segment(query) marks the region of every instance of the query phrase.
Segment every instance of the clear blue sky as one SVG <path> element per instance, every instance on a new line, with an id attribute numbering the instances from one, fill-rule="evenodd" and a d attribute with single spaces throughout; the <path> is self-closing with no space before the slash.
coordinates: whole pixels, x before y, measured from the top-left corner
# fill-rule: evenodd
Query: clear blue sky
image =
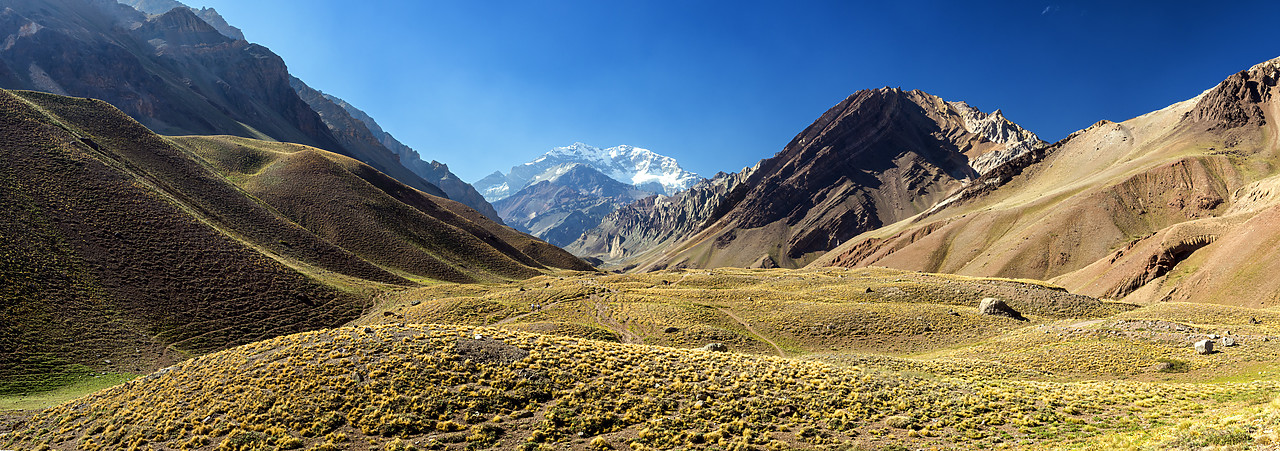
<path id="1" fill-rule="evenodd" d="M 383 127 L 429 159 L 441 160 L 467 182 L 529 160 L 553 147 L 579 141 L 601 147 L 630 144 L 675 157 L 687 169 L 709 176 L 718 171 L 735 171 L 772 155 L 827 109 L 857 90 L 888 86 L 923 90 L 950 100 L 963 100 L 985 111 L 1001 108 L 1007 116 L 1051 142 L 1101 119 L 1124 120 L 1194 96 L 1233 73 L 1280 54 L 1274 27 L 1280 17 L 1280 1 L 1154 2 L 1081 2 L 831 1 L 485 1 L 377 0 L 358 1 L 188 0 L 191 6 L 213 6 L 254 41 L 283 56 L 292 73 L 316 88 L 343 98 L 372 115 Z"/>

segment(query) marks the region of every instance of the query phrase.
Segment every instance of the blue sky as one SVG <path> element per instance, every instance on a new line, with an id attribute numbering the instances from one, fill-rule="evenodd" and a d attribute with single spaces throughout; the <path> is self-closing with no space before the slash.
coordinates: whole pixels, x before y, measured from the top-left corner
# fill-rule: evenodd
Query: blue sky
<path id="1" fill-rule="evenodd" d="M 1124 120 L 1194 96 L 1233 73 L 1280 54 L 1280 41 L 1271 30 L 1280 16 L 1280 2 L 1077 2 L 831 1 L 481 1 L 383 0 L 354 1 L 188 0 L 191 6 L 214 6 L 251 41 L 265 45 L 283 57 L 294 74 L 316 88 L 343 98 L 372 115 L 384 128 L 428 158 L 442 161 L 467 182 L 529 160 L 554 147 L 579 141 L 601 147 L 630 144 L 675 157 L 687 169 L 709 176 L 718 171 L 734 171 L 774 154 L 827 109 L 858 90 L 889 86 L 923 90 L 949 100 L 963 100 L 985 111 L 1001 108 L 1006 116 L 1051 142 L 1101 119 Z"/>

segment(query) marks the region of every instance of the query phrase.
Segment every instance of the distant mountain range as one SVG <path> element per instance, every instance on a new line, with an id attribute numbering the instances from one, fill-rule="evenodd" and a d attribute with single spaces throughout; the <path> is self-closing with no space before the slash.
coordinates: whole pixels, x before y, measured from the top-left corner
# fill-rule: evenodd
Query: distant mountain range
<path id="1" fill-rule="evenodd" d="M 800 267 L 856 235 L 921 213 L 992 168 L 1044 145 L 1035 135 L 1007 120 L 999 111 L 988 115 L 962 102 L 949 102 L 923 92 L 884 88 L 857 92 L 822 115 L 775 156 L 737 174 L 723 174 L 712 181 L 666 199 L 649 200 L 621 209 L 568 248 L 577 254 L 626 268 L 655 269 L 674 267 Z"/>
<path id="2" fill-rule="evenodd" d="M 563 168 L 564 172 L 559 173 L 524 188 L 513 195 L 494 202 L 494 206 L 509 225 L 543 239 L 556 246 L 565 246 L 577 239 L 584 230 L 597 226 L 603 217 L 623 206 L 652 194 L 617 181 L 586 165 L 574 163 Z"/>
<path id="3" fill-rule="evenodd" d="M 493 203 L 503 221 L 521 230 L 560 246 L 568 245 L 586 230 L 596 227 L 604 216 L 629 203 L 654 194 L 674 194 L 702 180 L 697 174 L 683 170 L 673 158 L 657 154 L 649 150 L 625 145 L 602 149 L 578 142 L 570 146 L 554 148 L 535 160 L 512 167 L 507 174 L 496 172 L 474 183 L 477 190 Z"/>

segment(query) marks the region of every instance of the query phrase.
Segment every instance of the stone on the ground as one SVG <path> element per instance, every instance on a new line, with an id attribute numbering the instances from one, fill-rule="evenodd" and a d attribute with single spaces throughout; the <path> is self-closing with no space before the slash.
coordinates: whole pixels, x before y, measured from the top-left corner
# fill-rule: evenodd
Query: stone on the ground
<path id="1" fill-rule="evenodd" d="M 1001 316 L 1021 320 L 1026 320 L 1022 315 L 1007 304 L 1004 300 L 996 298 L 985 298 L 981 300 L 978 310 L 983 315 Z"/>
<path id="2" fill-rule="evenodd" d="M 721 343 L 710 343 L 704 346 L 700 349 L 704 351 L 722 352 L 726 352 L 730 349 L 725 344 Z"/>
<path id="3" fill-rule="evenodd" d="M 1213 341 L 1206 339 L 1205 340 L 1201 340 L 1195 343 L 1195 348 L 1197 353 L 1202 355 L 1209 354 L 1213 352 Z"/>

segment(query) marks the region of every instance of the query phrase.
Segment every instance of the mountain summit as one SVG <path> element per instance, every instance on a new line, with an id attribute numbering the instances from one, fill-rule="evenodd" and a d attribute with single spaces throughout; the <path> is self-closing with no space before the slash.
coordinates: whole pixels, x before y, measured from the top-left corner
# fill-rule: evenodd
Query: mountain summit
<path id="1" fill-rule="evenodd" d="M 509 196 L 526 187 L 562 174 L 575 164 L 580 164 L 596 170 L 622 183 L 632 185 L 641 190 L 653 193 L 672 194 L 690 187 L 702 179 L 696 174 L 682 169 L 674 158 L 655 153 L 650 150 L 627 145 L 621 145 L 602 149 L 578 142 L 568 146 L 554 148 L 537 159 L 514 167 L 506 174 L 496 172 L 472 184 L 488 200 L 492 202 Z"/>

